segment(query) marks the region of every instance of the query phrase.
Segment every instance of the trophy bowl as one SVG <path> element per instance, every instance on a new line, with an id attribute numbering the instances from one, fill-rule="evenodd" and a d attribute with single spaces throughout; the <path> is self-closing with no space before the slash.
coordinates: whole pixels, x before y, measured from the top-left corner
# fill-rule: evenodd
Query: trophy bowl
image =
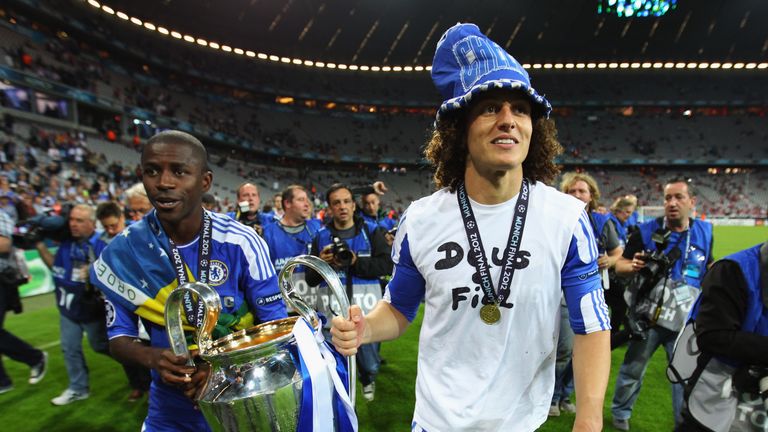
<path id="1" fill-rule="evenodd" d="M 316 312 L 297 295 L 291 283 L 292 272 L 299 266 L 311 267 L 324 278 L 343 310 L 348 316 L 349 302 L 338 276 L 325 262 L 314 256 L 300 256 L 288 261 L 277 278 L 285 303 L 300 315 L 266 322 L 230 334 L 215 340 L 210 337 L 221 309 L 221 302 L 215 290 L 205 284 L 194 282 L 181 285 L 170 294 L 165 307 L 166 329 L 174 354 L 190 356 L 182 325 L 183 300 L 186 293 L 190 293 L 204 305 L 203 321 L 197 329 L 197 339 L 200 357 L 210 365 L 210 373 L 197 398 L 197 403 L 213 431 L 295 431 L 299 422 L 302 409 L 306 373 L 302 373 L 300 348 L 294 333 L 295 327 L 306 322 L 315 336 L 322 335 L 322 324 Z M 355 369 L 354 357 L 347 357 L 347 365 L 349 394 L 354 395 Z M 334 397 L 330 394 L 315 397 Z"/>

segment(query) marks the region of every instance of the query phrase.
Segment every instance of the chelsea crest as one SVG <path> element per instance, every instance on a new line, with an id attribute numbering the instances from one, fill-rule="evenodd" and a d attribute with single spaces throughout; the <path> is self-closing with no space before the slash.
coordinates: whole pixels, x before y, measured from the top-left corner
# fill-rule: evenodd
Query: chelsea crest
<path id="1" fill-rule="evenodd" d="M 209 273 L 209 284 L 213 286 L 218 286 L 222 284 L 227 280 L 228 276 L 228 268 L 224 262 L 217 260 L 213 260 L 210 262 Z"/>

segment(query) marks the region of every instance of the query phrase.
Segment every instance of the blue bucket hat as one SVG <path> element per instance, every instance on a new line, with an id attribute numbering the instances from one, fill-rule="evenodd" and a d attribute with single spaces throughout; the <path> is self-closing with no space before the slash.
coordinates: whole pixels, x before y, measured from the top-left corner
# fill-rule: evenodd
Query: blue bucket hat
<path id="1" fill-rule="evenodd" d="M 437 113 L 436 122 L 440 122 L 440 117 L 452 111 L 466 107 L 470 102 L 473 96 L 495 88 L 512 89 L 521 89 L 530 99 L 534 112 L 548 118 L 552 108 L 549 102 L 531 87 L 528 74 L 518 61 L 498 45 L 482 34 L 476 25 L 459 23 L 447 30 L 438 41 L 431 71 L 432 80 L 444 99 Z"/>

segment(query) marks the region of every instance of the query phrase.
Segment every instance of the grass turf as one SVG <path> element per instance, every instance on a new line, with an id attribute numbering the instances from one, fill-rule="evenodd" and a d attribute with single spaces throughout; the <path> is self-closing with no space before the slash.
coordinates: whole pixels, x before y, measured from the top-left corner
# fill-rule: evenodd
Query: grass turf
<path id="1" fill-rule="evenodd" d="M 126 400 L 129 390 L 122 368 L 110 358 L 95 353 L 85 347 L 86 359 L 91 375 L 91 395 L 89 399 L 61 407 L 52 406 L 49 401 L 67 387 L 67 378 L 59 345 L 58 315 L 52 294 L 25 299 L 25 313 L 18 315 L 11 314 L 6 316 L 5 328 L 36 346 L 46 348 L 50 355 L 50 368 L 44 380 L 36 386 L 27 384 L 29 369 L 24 365 L 5 359 L 4 364 L 15 385 L 14 390 L 0 396 L 0 422 L 5 430 L 20 431 L 139 431 L 147 409 L 146 398 L 139 402 L 131 403 Z M 358 386 L 357 409 L 361 431 L 400 431 L 409 429 L 413 409 L 416 359 L 421 313 L 409 330 L 399 340 L 382 344 L 382 355 L 386 360 L 377 379 L 376 399 L 369 404 L 363 400 Z M 663 349 L 659 349 L 652 359 L 631 421 L 632 431 L 668 431 L 673 429 L 670 388 L 665 375 L 666 361 Z M 719 258 L 736 251 L 764 241 L 768 238 L 768 227 L 716 227 L 714 257 Z M 613 351 L 611 378 L 607 391 L 604 412 L 605 430 L 610 431 L 610 405 L 616 373 L 623 359 L 624 349 Z M 571 431 L 574 414 L 564 414 L 559 417 L 550 419 L 541 427 L 541 431 Z"/>

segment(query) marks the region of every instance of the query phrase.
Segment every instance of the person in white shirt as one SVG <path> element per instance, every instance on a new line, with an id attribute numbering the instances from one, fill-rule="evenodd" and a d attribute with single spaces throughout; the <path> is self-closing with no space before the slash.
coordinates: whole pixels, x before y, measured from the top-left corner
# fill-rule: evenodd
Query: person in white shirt
<path id="1" fill-rule="evenodd" d="M 349 320 L 337 316 L 332 319 L 333 343 L 342 354 L 352 355 L 361 344 L 398 338 L 415 317 L 423 298 L 425 303 L 420 338 L 413 431 L 534 431 L 546 420 L 554 385 L 554 371 L 561 292 L 565 294 L 575 335 L 573 356 L 577 401 L 575 431 L 599 431 L 602 427 L 602 406 L 610 368 L 609 321 L 597 267 L 597 247 L 583 203 L 544 184 L 553 180 L 558 171 L 553 158 L 563 150 L 556 141 L 554 124 L 548 117 L 552 106 L 531 87 L 528 74 L 516 60 L 471 24 L 457 24 L 440 37 L 433 62 L 432 79 L 445 100 L 438 110 L 435 129 L 424 153 L 435 168 L 434 179 L 440 190 L 411 204 L 401 219 L 391 254 L 396 267 L 384 299 L 365 317 L 357 306 L 351 307 Z"/>

